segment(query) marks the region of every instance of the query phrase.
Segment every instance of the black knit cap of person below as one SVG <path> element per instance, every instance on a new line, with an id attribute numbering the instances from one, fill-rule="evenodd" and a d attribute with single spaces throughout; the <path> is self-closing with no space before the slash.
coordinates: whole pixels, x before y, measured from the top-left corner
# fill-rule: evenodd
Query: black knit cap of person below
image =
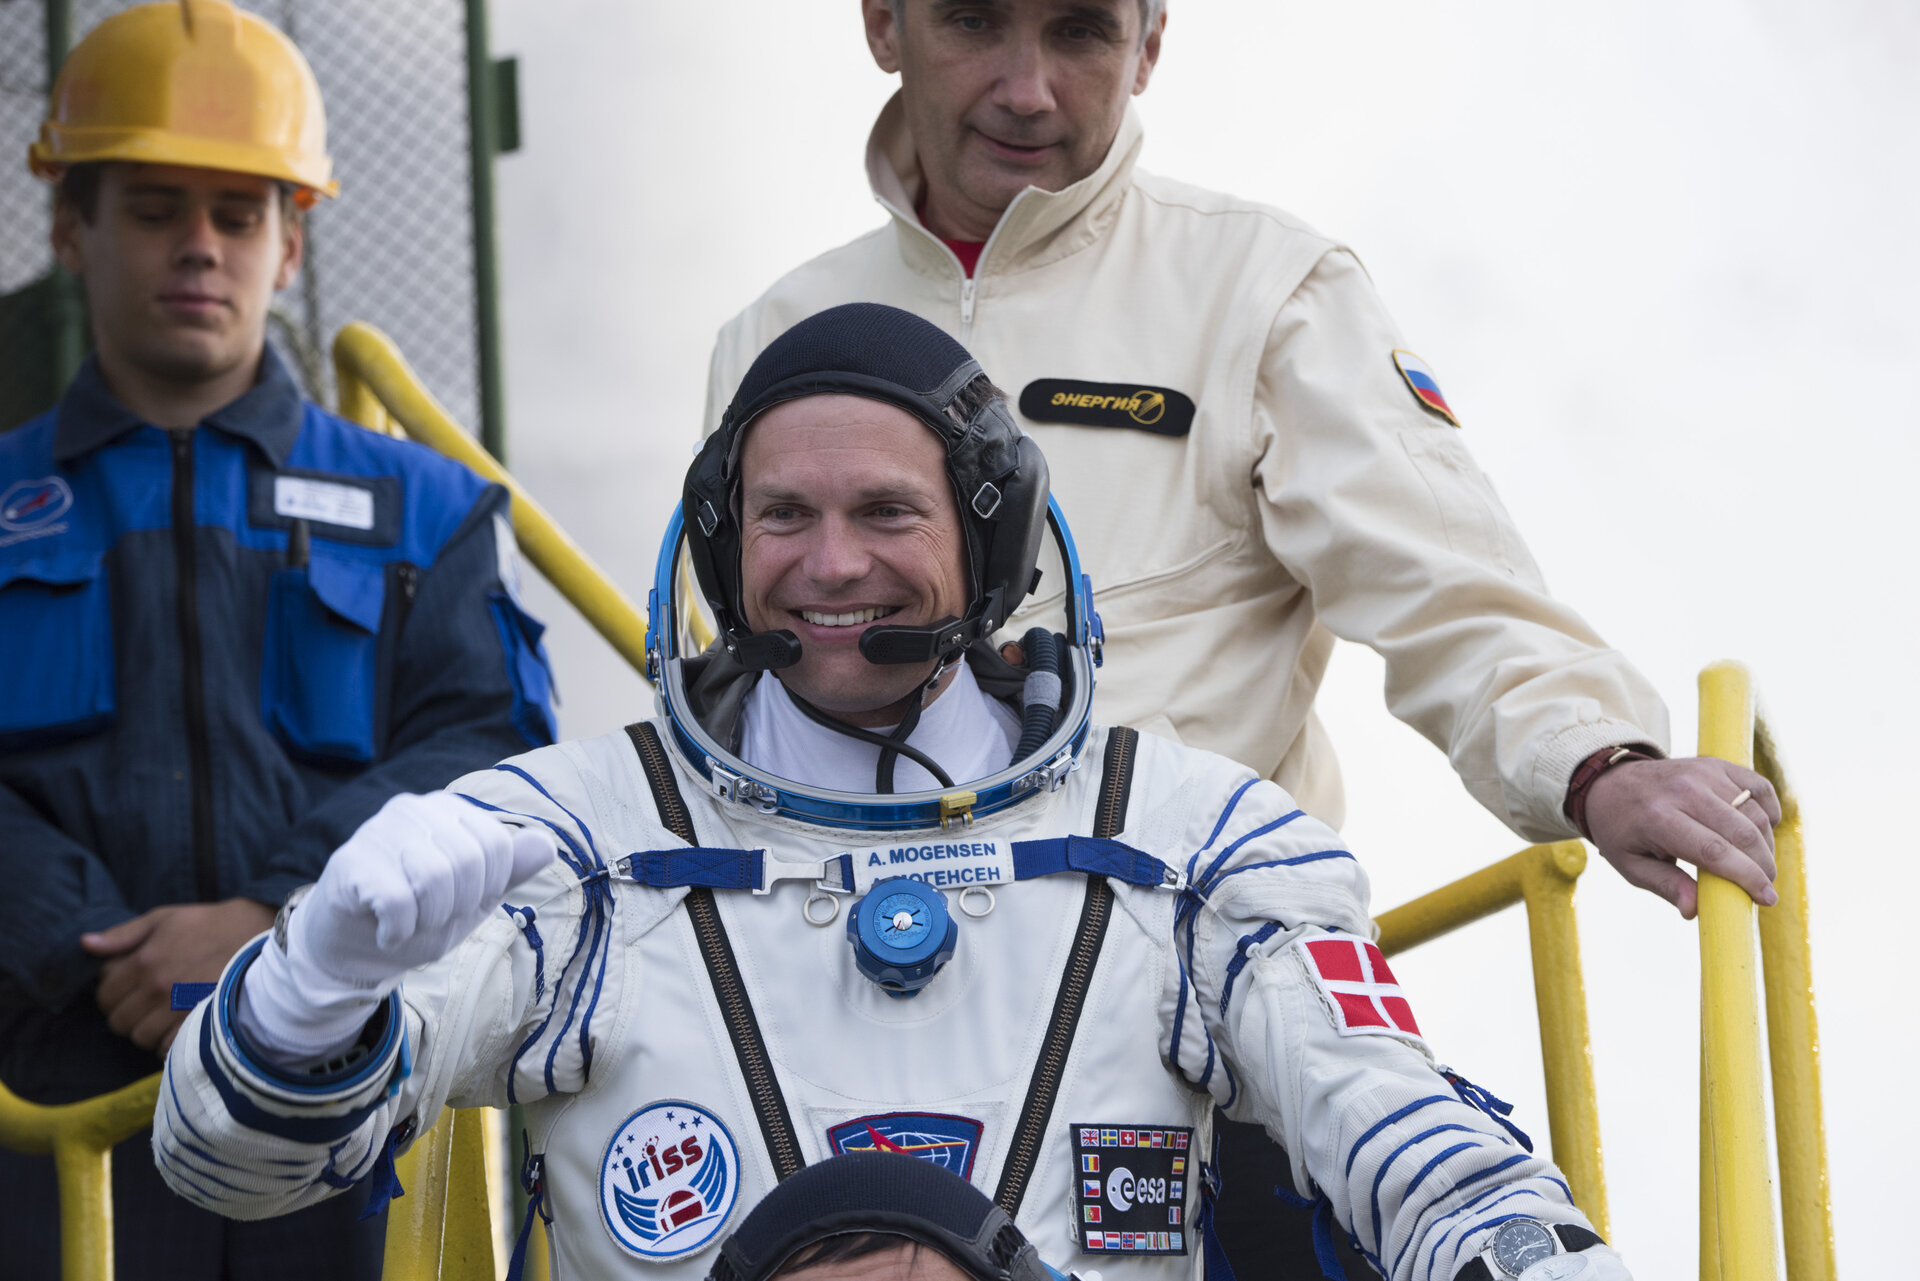
<path id="1" fill-rule="evenodd" d="M 751 365 L 715 433 L 705 442 L 685 479 L 682 505 L 690 559 L 727 651 L 751 670 L 775 670 L 799 661 L 800 643 L 790 632 L 752 633 L 746 621 L 740 582 L 739 463 L 743 434 L 760 415 L 786 401 L 822 394 L 854 395 L 898 406 L 937 434 L 946 450 L 946 469 L 958 502 L 968 555 L 969 603 L 966 617 L 919 628 L 878 625 L 861 634 L 860 651 L 871 662 L 889 664 L 945 660 L 997 630 L 1031 589 L 1047 512 L 1048 471 L 1039 447 L 1018 428 L 1003 396 L 963 345 L 921 316 L 881 304 L 857 303 L 831 308 L 804 319 L 773 341 Z"/>
<path id="2" fill-rule="evenodd" d="M 847 1234 L 875 1234 L 915 1242 L 940 1252 L 977 1281 L 1048 1281 L 1049 1273 L 1034 1248 L 1002 1209 L 964 1179 L 917 1157 L 879 1152 L 852 1152 L 810 1166 L 773 1188 L 724 1242 L 706 1281 L 769 1281 L 794 1255 L 815 1243 Z"/>

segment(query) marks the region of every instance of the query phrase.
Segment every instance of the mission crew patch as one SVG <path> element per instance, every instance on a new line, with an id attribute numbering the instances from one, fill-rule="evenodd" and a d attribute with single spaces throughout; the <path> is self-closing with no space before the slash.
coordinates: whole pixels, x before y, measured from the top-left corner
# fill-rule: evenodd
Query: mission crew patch
<path id="1" fill-rule="evenodd" d="M 1444 418 L 1456 428 L 1462 426 L 1446 401 L 1431 369 L 1413 353 L 1396 348 L 1392 354 L 1397 369 L 1417 400 L 1426 407 Z"/>
<path id="2" fill-rule="evenodd" d="M 664 1261 L 687 1256 L 719 1238 L 741 1190 L 738 1150 L 728 1130 L 715 1114 L 700 1106 L 677 1100 L 652 1103 L 629 1117 L 610 1139 L 600 1171 L 600 1207 L 606 1228 L 620 1248 L 643 1260 Z"/>
<path id="3" fill-rule="evenodd" d="M 947 1114 L 893 1113 L 863 1117 L 833 1127 L 826 1132 L 830 1148 L 837 1154 L 859 1151 L 888 1151 L 918 1157 L 964 1178 L 969 1179 L 983 1129 L 982 1122 L 967 1117 Z"/>
<path id="4" fill-rule="evenodd" d="M 1100 383 L 1063 379 L 1039 379 L 1029 384 L 1021 394 L 1018 406 L 1022 415 L 1033 422 L 1051 422 L 1100 427 L 1129 428 L 1172 437 L 1189 435 L 1196 410 L 1194 400 L 1180 392 L 1165 387 L 1145 387 L 1135 384 Z"/>
<path id="5" fill-rule="evenodd" d="M 1192 1128 L 1088 1123 L 1071 1126 L 1075 1157 L 1075 1227 L 1084 1253 L 1187 1254 L 1187 1192 Z"/>

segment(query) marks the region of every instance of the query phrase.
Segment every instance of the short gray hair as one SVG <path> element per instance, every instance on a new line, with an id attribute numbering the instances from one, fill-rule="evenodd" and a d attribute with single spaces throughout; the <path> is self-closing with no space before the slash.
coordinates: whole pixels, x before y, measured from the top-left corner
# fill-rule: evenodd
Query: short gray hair
<path id="1" fill-rule="evenodd" d="M 1165 11 L 1165 0 L 1137 0 L 1142 19 L 1142 28 L 1141 39 L 1143 43 L 1155 20 Z M 897 21 L 904 0 L 890 0 L 890 4 Z"/>

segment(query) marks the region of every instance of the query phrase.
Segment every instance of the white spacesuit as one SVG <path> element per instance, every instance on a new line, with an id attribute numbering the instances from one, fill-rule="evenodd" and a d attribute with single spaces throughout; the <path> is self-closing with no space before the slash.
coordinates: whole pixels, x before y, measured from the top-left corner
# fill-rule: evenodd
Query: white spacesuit
<path id="1" fill-rule="evenodd" d="M 358 1180 L 444 1106 L 525 1104 L 557 1277 L 700 1277 L 724 1233 L 778 1180 L 837 1151 L 899 1150 L 945 1165 L 996 1197 L 1047 1259 L 1121 1278 L 1199 1278 L 1203 1268 L 1211 1105 L 1266 1124 L 1367 1255 L 1392 1278 L 1450 1278 L 1477 1267 L 1497 1228 L 1516 1220 L 1543 1225 L 1547 1251 L 1579 1251 L 1615 1270 L 1552 1164 L 1522 1148 L 1475 1092 L 1438 1068 L 1371 934 L 1366 875 L 1337 837 L 1272 784 L 1226 759 L 1089 721 L 1098 619 L 1056 511 L 1072 606 L 1056 671 L 1026 681 L 1025 724 L 1040 689 L 1050 702 L 1041 744 L 985 778 L 897 796 L 801 787 L 736 754 L 739 707 L 781 644 L 743 629 L 736 585 L 707 573 L 728 548 L 717 526 L 686 533 L 724 644 L 698 658 L 674 653 L 678 518 L 665 541 L 652 606 L 663 714 L 624 732 L 543 749 L 455 782 L 456 816 L 446 797 L 400 798 L 335 857 L 327 876 L 349 879 L 418 832 L 500 823 L 557 843 L 558 858 L 501 897 L 476 899 L 484 918 L 438 959 L 368 991 L 351 1051 L 305 1044 L 314 1071 L 293 1067 L 270 1010 L 291 997 L 265 980 L 251 1011 L 245 998 L 256 956 L 327 948 L 294 908 L 281 944 L 265 938 L 246 948 L 176 1039 L 155 1123 L 156 1160 L 181 1194 L 230 1216 L 279 1214 Z M 840 365 L 870 359 L 859 394 L 886 397 L 999 459 L 995 495 L 1033 519 L 1048 509 L 1038 452 L 992 454 L 1018 434 L 995 401 L 947 416 L 957 380 L 887 371 L 885 342 L 827 344 Z M 1024 593 L 988 589 L 981 611 L 893 642 L 942 666 L 965 656 L 978 678 L 963 696 L 990 700 L 1013 671 L 983 641 Z M 1031 583 L 1039 530 L 1014 529 L 1015 555 L 989 540 L 969 550 L 1004 582 Z M 781 386 L 779 361 L 820 364 L 805 323 L 769 351 L 740 393 Z M 449 872 L 407 873 L 421 913 L 410 938 L 432 933 L 434 878 L 468 879 L 457 855 Z M 693 525 L 710 519 L 697 462 L 683 505 Z M 963 499 L 983 483 L 964 457 L 948 466 Z M 738 453 L 721 432 L 702 461 Z M 487 889 L 509 878 L 496 848 Z"/>

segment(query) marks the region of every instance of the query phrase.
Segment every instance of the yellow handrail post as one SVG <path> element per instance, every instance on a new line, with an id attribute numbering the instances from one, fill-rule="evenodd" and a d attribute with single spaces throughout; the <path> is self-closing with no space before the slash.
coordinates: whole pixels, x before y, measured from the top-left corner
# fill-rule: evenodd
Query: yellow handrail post
<path id="1" fill-rule="evenodd" d="M 1527 910 L 1553 1158 L 1567 1178 L 1575 1200 L 1601 1237 L 1611 1239 L 1587 1006 L 1573 898 L 1577 880 L 1587 864 L 1586 850 L 1577 840 L 1534 848 L 1523 870 L 1522 884 Z"/>
<path id="2" fill-rule="evenodd" d="M 1608 1233 L 1608 1214 L 1589 1030 L 1572 889 L 1587 863 L 1585 849 L 1577 840 L 1529 848 L 1379 916 L 1380 946 L 1387 955 L 1399 953 L 1519 902 L 1527 904 L 1553 1154 L 1566 1176 L 1575 1199 L 1603 1237 Z"/>
<path id="3" fill-rule="evenodd" d="M 161 1078 L 157 1073 L 111 1092 L 70 1104 L 42 1105 L 27 1103 L 0 1085 L 0 1145 L 29 1154 L 53 1154 L 61 1207 L 62 1281 L 112 1281 L 114 1266 L 111 1176 L 111 1147 L 151 1125 Z"/>
<path id="4" fill-rule="evenodd" d="M 511 515 L 516 538 L 528 559 L 638 671 L 645 672 L 646 618 L 519 484 L 481 446 L 460 427 L 417 378 L 391 339 L 372 326 L 355 322 L 342 327 L 333 343 L 343 413 L 366 425 L 378 426 L 389 416 L 407 435 L 506 488 L 512 496 Z"/>
<path id="5" fill-rule="evenodd" d="M 1703 1281 L 1768 1281 L 1776 1276 L 1773 1190 L 1765 1137 L 1766 1106 L 1761 1065 L 1755 910 L 1744 889 L 1704 871 L 1699 878 L 1699 930 L 1701 957 L 1703 1099 L 1702 1268 L 1717 1263 L 1717 1275 L 1703 1274 Z M 1746 766 L 1752 763 L 1754 704 L 1749 674 L 1737 664 L 1721 661 L 1700 673 L 1699 752 Z M 1709 1227 L 1719 1255 L 1716 1261 L 1708 1249 Z M 1713 1196 L 1711 1220 L 1706 1209 L 1708 1195 Z"/>
<path id="6" fill-rule="evenodd" d="M 1818 1030 L 1813 994 L 1805 852 L 1800 809 L 1762 722 L 1755 733 L 1756 767 L 1774 783 L 1782 809 L 1782 820 L 1775 832 L 1776 888 L 1781 900 L 1759 916 L 1787 1274 L 1791 1281 L 1835 1281 L 1837 1276 L 1822 1101 Z"/>
<path id="7" fill-rule="evenodd" d="M 395 1163 L 395 1174 L 406 1193 L 388 1205 L 382 1281 L 435 1281 L 439 1277 L 440 1252 L 445 1225 L 449 1172 L 454 1146 L 454 1112 L 446 1109 Z"/>

